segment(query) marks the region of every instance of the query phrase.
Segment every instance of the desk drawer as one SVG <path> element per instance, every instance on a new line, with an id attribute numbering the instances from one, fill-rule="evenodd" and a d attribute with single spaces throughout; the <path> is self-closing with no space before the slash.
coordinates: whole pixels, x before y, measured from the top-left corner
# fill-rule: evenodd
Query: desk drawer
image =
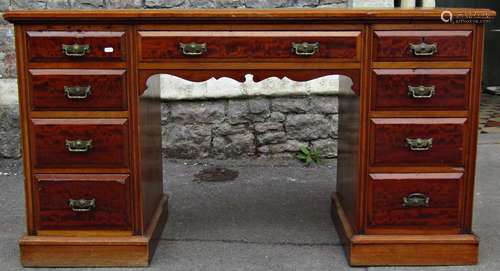
<path id="1" fill-rule="evenodd" d="M 375 69 L 372 83 L 373 89 L 372 110 L 378 110 L 467 110 L 470 81 L 470 69 Z"/>
<path id="2" fill-rule="evenodd" d="M 35 69 L 30 71 L 30 95 L 33 110 L 50 110 L 54 111 L 65 110 L 77 111 L 84 110 L 127 110 L 127 104 L 126 78 L 124 70 L 88 70 L 72 69 L 68 70 L 52 69 Z"/>
<path id="3" fill-rule="evenodd" d="M 265 61 L 272 59 L 281 59 L 285 61 L 296 61 L 329 59 L 327 61 L 358 61 L 359 57 L 361 32 L 355 31 L 275 32 L 271 31 L 239 31 L 235 32 L 221 31 L 208 31 L 204 32 L 196 31 L 184 31 L 180 32 L 174 31 L 144 31 L 139 33 L 140 41 L 140 60 L 148 62 L 161 61 L 168 59 L 175 59 L 191 61 L 195 59 L 218 59 L 222 60 L 233 59 L 258 59 Z"/>
<path id="4" fill-rule="evenodd" d="M 383 118 L 371 120 L 371 165 L 376 166 L 464 166 L 465 141 L 467 125 L 465 118 L 429 118 L 427 119 Z"/>
<path id="5" fill-rule="evenodd" d="M 374 49 L 373 53 L 375 61 L 466 61 L 471 60 L 472 52 L 472 31 L 467 30 L 461 31 L 374 31 Z"/>
<path id="6" fill-rule="evenodd" d="M 460 209 L 459 207 L 461 195 L 460 189 L 463 175 L 462 173 L 427 173 L 425 174 L 407 173 L 405 174 L 371 174 L 369 179 L 370 185 L 368 224 L 368 228 L 382 228 L 401 227 L 412 228 L 420 230 L 428 229 L 459 228 L 460 222 Z"/>
<path id="7" fill-rule="evenodd" d="M 31 140 L 33 162 L 34 168 L 45 168 L 49 167 L 64 168 L 127 168 L 129 163 L 128 124 L 126 119 L 32 119 Z"/>
<path id="8" fill-rule="evenodd" d="M 40 174 L 35 176 L 36 220 L 38 230 L 125 230 L 130 229 L 130 201 L 129 182 L 128 175 L 112 174 L 87 174 L 83 175 L 73 174 Z"/>
<path id="9" fill-rule="evenodd" d="M 124 61 L 126 54 L 125 46 L 126 42 L 124 32 L 90 31 L 27 31 L 27 41 L 28 59 L 32 62 L 68 62 L 91 61 Z"/>

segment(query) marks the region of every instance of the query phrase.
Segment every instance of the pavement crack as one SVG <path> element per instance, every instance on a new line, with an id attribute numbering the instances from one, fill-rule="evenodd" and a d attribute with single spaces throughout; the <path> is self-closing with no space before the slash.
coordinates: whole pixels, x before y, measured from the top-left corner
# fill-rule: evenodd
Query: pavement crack
<path id="1" fill-rule="evenodd" d="M 242 244 L 259 245 L 282 246 L 308 247 L 322 247 L 337 246 L 341 246 L 341 244 L 332 242 L 314 243 L 308 243 L 290 242 L 286 241 L 282 242 L 263 242 L 243 240 L 218 239 L 207 239 L 185 238 L 176 239 L 174 238 L 161 238 L 160 240 L 164 241 L 175 242 L 213 242 L 233 244 Z"/>

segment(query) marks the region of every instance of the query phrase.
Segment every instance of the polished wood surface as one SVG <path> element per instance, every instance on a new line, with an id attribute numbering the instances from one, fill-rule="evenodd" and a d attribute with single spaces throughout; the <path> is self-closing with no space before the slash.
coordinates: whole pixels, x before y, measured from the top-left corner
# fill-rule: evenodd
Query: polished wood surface
<path id="1" fill-rule="evenodd" d="M 403 118 L 399 119 L 389 118 L 384 119 L 371 119 L 371 126 L 372 142 L 371 162 L 373 166 L 436 166 L 441 165 L 464 166 L 464 154 L 466 147 L 465 143 L 466 133 L 466 119 L 461 118 L 457 119 L 419 119 Z M 427 150 L 412 150 L 408 144 L 406 139 L 415 139 L 432 140 L 432 146 Z"/>
<path id="2" fill-rule="evenodd" d="M 37 208 L 35 210 L 38 229 L 43 230 L 94 230 L 98 229 L 111 230 L 131 230 L 130 217 L 131 210 L 130 206 L 129 179 L 129 175 L 109 174 L 111 175 L 96 174 L 88 175 L 46 174 L 37 174 L 35 177 L 35 186 L 38 191 L 36 201 Z M 81 212 L 72 210 L 69 204 L 69 199 L 76 200 L 95 200 L 95 209 Z"/>
<path id="3" fill-rule="evenodd" d="M 379 61 L 452 61 L 461 60 L 466 61 L 471 59 L 472 53 L 472 31 L 451 31 L 448 30 L 444 31 L 374 31 L 374 60 Z M 438 47 L 435 54 L 428 56 L 419 56 L 412 53 L 410 49 L 410 44 L 421 44 L 422 42 L 429 44 L 434 44 Z"/>
<path id="4" fill-rule="evenodd" d="M 370 194 L 368 200 L 368 219 L 367 224 L 368 228 L 386 228 L 388 233 L 395 230 L 390 228 L 410 228 L 424 232 L 426 230 L 430 232 L 434 232 L 454 230 L 456 234 L 460 232 L 460 207 L 459 209 L 463 173 L 407 173 L 405 174 L 370 174 L 369 179 Z M 405 206 L 404 199 L 415 193 L 423 194 L 429 201 L 427 206 Z"/>
<path id="5" fill-rule="evenodd" d="M 334 61 L 353 62 L 358 61 L 359 43 L 360 32 L 354 31 L 344 31 L 286 32 L 282 31 L 250 32 L 220 31 L 216 32 L 196 31 L 139 31 L 140 41 L 140 60 L 146 62 L 156 62 L 171 59 L 184 59 L 188 61 L 209 59 L 218 61 L 254 59 L 260 59 L 264 61 Z M 295 54 L 292 49 L 292 43 L 318 43 L 317 52 L 312 55 L 303 56 Z M 192 43 L 206 44 L 206 52 L 196 56 L 184 55 L 179 45 L 182 43 L 187 44 Z"/>
<path id="6" fill-rule="evenodd" d="M 103 70 L 69 69 L 32 69 L 30 72 L 30 95 L 32 103 L 32 110 L 39 111 L 73 111 L 96 110 L 113 111 L 127 110 L 127 93 L 126 70 Z M 88 94 L 81 91 L 73 94 L 65 92 L 66 88 L 72 88 L 70 87 L 88 88 Z"/>
<path id="7" fill-rule="evenodd" d="M 251 74 L 255 82 L 274 77 L 305 81 L 329 75 L 342 75 L 339 103 L 339 159 L 337 193 L 332 202 L 332 215 L 351 265 L 444 265 L 476 263 L 478 242 L 471 229 L 479 99 L 485 22 L 493 19 L 495 12 L 483 9 L 449 9 L 456 17 L 465 16 L 478 22 L 461 24 L 445 24 L 441 19 L 442 9 L 422 9 L 358 10 L 328 9 L 215 10 L 177 10 L 7 11 L 4 17 L 15 24 L 27 211 L 27 234 L 20 242 L 22 263 L 26 266 L 146 266 L 152 256 L 168 214 L 163 187 L 161 144 L 160 97 L 157 74 L 168 74 L 196 82 L 225 77 L 242 82 Z M 70 197 L 96 200 L 97 208 L 78 215 L 67 205 Z M 206 43 L 206 50 L 190 55 L 182 52 L 181 43 Z M 317 49 L 302 49 L 305 55 L 297 55 L 292 46 L 305 42 L 318 45 Z M 92 141 L 92 147 L 87 150 L 82 142 L 73 142 L 79 151 L 68 151 L 67 141 Z M 411 150 L 407 139 L 420 139 L 416 149 Z M 419 144 L 432 138 L 432 147 L 419 148 Z M 402 206 L 413 199 L 419 206 Z M 78 97 L 68 98 L 65 90 Z M 413 53 L 418 46 L 420 54 Z"/>
<path id="8" fill-rule="evenodd" d="M 125 34 L 122 32 L 96 32 L 84 31 L 80 32 L 56 31 L 27 31 L 27 46 L 29 61 L 36 62 L 62 61 L 63 62 L 100 61 L 123 61 L 126 56 L 124 48 L 124 42 Z M 82 56 L 66 56 L 62 49 L 62 44 L 67 45 L 79 44 L 77 45 L 89 45 L 89 52 Z"/>
<path id="9" fill-rule="evenodd" d="M 32 141 L 33 161 L 34 167 L 56 167 L 119 167 L 127 168 L 129 163 L 128 126 L 126 119 L 32 119 Z M 69 151 L 66 141 L 72 141 L 81 140 L 92 140 L 92 145 L 86 152 L 73 152 Z"/>
<path id="10" fill-rule="evenodd" d="M 372 81 L 373 86 L 372 91 L 373 98 L 372 103 L 372 110 L 393 110 L 402 111 L 435 110 L 440 111 L 467 110 L 468 102 L 470 94 L 469 88 L 470 82 L 470 69 L 373 69 L 374 75 Z M 421 95 L 415 95 L 415 97 L 409 93 L 409 87 L 419 87 L 421 86 L 434 88 L 434 94 L 425 93 Z"/>

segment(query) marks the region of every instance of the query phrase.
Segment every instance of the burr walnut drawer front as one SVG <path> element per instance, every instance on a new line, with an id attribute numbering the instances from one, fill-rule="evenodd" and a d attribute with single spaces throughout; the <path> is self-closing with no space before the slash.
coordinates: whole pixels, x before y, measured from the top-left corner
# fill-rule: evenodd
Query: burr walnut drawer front
<path id="1" fill-rule="evenodd" d="M 368 224 L 368 228 L 383 228 L 400 227 L 413 228 L 422 230 L 427 227 L 436 230 L 446 228 L 459 228 L 461 188 L 463 173 L 406 173 L 404 174 L 370 174 L 369 178 L 370 186 Z"/>
<path id="2" fill-rule="evenodd" d="M 126 78 L 124 70 L 91 70 L 69 69 L 64 70 L 58 69 L 33 69 L 29 71 L 30 79 L 30 94 L 32 106 L 32 110 L 51 110 L 55 111 L 66 110 L 76 111 L 87 110 L 127 110 L 127 104 Z"/>
<path id="3" fill-rule="evenodd" d="M 464 159 L 467 124 L 465 118 L 377 118 L 371 120 L 371 149 L 370 158 L 372 166 L 464 166 Z"/>
<path id="4" fill-rule="evenodd" d="M 33 162 L 34 168 L 45 168 L 49 167 L 62 168 L 127 168 L 129 163 L 128 124 L 126 119 L 31 119 L 31 141 Z"/>
<path id="5" fill-rule="evenodd" d="M 222 31 L 184 31 L 180 32 L 174 31 L 143 31 L 139 33 L 140 43 L 140 60 L 147 62 L 162 61 L 166 59 L 172 59 L 192 61 L 194 59 L 230 60 L 239 59 L 258 59 L 265 61 L 272 59 L 279 59 L 283 61 L 302 61 L 307 60 L 322 61 L 358 61 L 359 57 L 361 32 L 357 31 L 315 31 L 308 32 L 238 31 L 234 32 Z"/>
<path id="6" fill-rule="evenodd" d="M 466 110 L 468 102 L 470 79 L 470 69 L 375 69 L 372 82 L 373 88 L 372 110 L 420 110 L 424 109 L 433 110 Z"/>
<path id="7" fill-rule="evenodd" d="M 374 51 L 373 53 L 375 61 L 441 61 L 445 60 L 454 61 L 467 61 L 471 60 L 472 52 L 472 31 L 468 30 L 458 31 L 427 31 L 410 30 L 406 31 L 374 31 Z"/>
<path id="8" fill-rule="evenodd" d="M 130 201 L 129 182 L 128 175 L 112 174 L 87 174 L 83 175 L 75 174 L 39 174 L 35 176 L 36 221 L 38 230 L 126 230 L 130 229 Z"/>
<path id="9" fill-rule="evenodd" d="M 124 61 L 126 54 L 125 46 L 126 42 L 124 32 L 92 31 L 27 31 L 27 40 L 28 60 L 32 62 L 67 62 L 90 61 Z"/>

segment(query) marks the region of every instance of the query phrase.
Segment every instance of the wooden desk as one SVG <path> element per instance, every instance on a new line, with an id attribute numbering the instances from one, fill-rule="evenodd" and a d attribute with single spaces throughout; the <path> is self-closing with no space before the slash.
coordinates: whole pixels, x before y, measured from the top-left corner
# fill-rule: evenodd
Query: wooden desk
<path id="1" fill-rule="evenodd" d="M 27 235 L 20 240 L 22 264 L 28 266 L 148 266 L 167 216 L 167 197 L 163 194 L 162 175 L 159 89 L 147 88 L 148 78 L 156 74 L 170 74 L 194 81 L 203 81 L 213 77 L 229 77 L 242 81 L 245 74 L 253 74 L 256 81 L 275 76 L 302 81 L 333 74 L 346 75 L 353 81 L 352 90 L 344 89 L 340 95 L 339 153 L 337 190 L 332 199 L 332 215 L 351 265 L 449 265 L 476 264 L 478 255 L 478 241 L 471 229 L 478 116 L 483 56 L 484 23 L 496 15 L 492 10 L 451 9 L 455 19 L 467 18 L 473 21 L 463 24 L 442 23 L 440 9 L 392 10 L 291 9 L 287 10 L 131 10 L 109 11 L 10 11 L 4 17 L 15 24 L 27 207 Z"/>

